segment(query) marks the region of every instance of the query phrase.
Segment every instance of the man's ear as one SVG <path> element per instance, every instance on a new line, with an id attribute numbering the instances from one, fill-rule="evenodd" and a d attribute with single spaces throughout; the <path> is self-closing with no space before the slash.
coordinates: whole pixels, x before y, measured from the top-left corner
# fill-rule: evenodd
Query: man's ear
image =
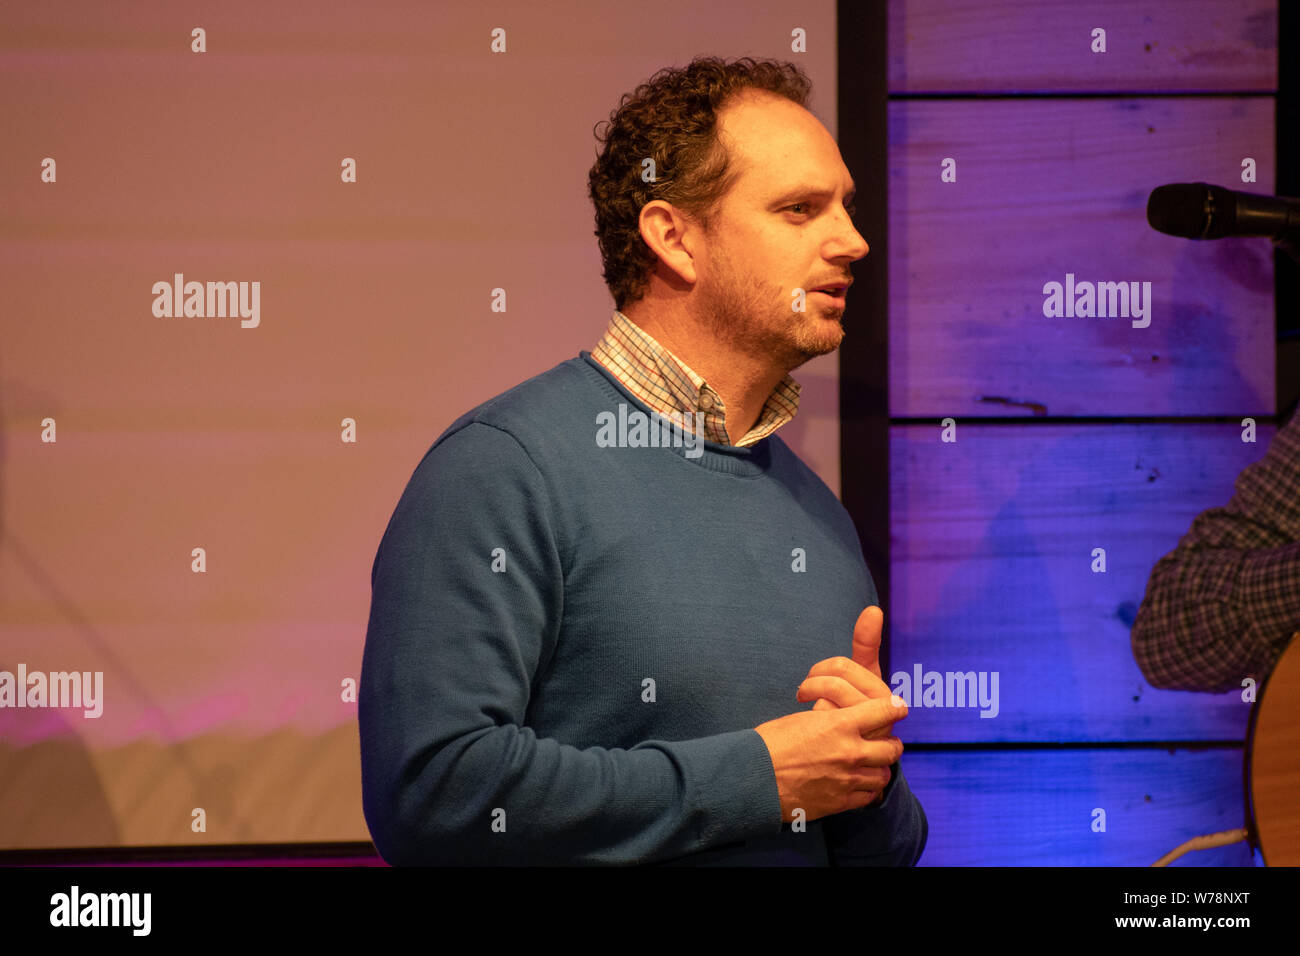
<path id="1" fill-rule="evenodd" d="M 698 279 L 695 255 L 697 249 L 696 240 L 701 230 L 697 222 L 664 200 L 655 200 L 643 205 L 639 218 L 639 227 L 642 238 L 659 260 L 660 264 L 687 286 L 693 285 Z"/>

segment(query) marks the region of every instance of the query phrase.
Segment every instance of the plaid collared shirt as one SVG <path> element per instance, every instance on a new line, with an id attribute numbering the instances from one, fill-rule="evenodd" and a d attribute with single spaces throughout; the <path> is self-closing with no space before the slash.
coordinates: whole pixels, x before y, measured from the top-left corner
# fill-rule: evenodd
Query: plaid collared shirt
<path id="1" fill-rule="evenodd" d="M 726 409 L 722 398 L 703 378 L 619 311 L 615 311 L 606 332 L 590 354 L 604 366 L 636 397 L 653 410 L 668 417 L 675 412 L 698 413 L 704 422 L 704 439 L 720 444 L 731 444 L 726 427 Z M 752 445 L 793 419 L 798 407 L 800 386 L 788 373 L 768 397 L 756 423 L 735 445 L 742 446 Z"/>
<path id="2" fill-rule="evenodd" d="M 1264 457 L 1241 471 L 1236 480 L 1235 493 L 1227 505 L 1199 513 L 1175 550 L 1160 559 L 1154 567 L 1132 633 L 1132 649 L 1141 671 L 1155 687 L 1222 692 L 1241 688 L 1244 677 L 1266 680 L 1282 650 L 1300 626 L 1300 416 L 1298 412 L 1275 435 Z"/>

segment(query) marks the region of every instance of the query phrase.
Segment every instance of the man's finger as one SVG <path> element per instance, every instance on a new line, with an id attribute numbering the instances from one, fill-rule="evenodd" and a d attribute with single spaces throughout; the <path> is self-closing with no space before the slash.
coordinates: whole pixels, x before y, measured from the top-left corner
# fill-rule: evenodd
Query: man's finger
<path id="1" fill-rule="evenodd" d="M 886 734 L 880 737 L 872 737 L 866 738 L 867 742 L 861 762 L 863 766 L 878 767 L 888 766 L 900 759 L 904 750 L 904 745 L 898 737 Z"/>
<path id="2" fill-rule="evenodd" d="M 878 660 L 882 637 L 883 611 L 877 606 L 873 605 L 864 609 L 855 623 L 852 645 L 852 659 L 871 672 L 879 679 L 883 679 Z"/>
<path id="3" fill-rule="evenodd" d="M 818 676 L 805 679 L 797 688 L 797 700 L 803 702 L 812 701 L 822 698 L 827 700 L 839 708 L 849 707 L 870 699 L 845 679 L 837 676 Z"/>
<path id="4" fill-rule="evenodd" d="M 902 698 L 895 695 L 889 697 L 876 697 L 846 709 L 858 730 L 865 737 L 878 735 L 880 730 L 907 716 L 908 708 Z"/>
<path id="5" fill-rule="evenodd" d="M 805 680 L 816 677 L 834 677 L 844 679 L 866 697 L 871 698 L 883 697 L 887 699 L 892 693 L 890 687 L 883 682 L 880 677 L 856 661 L 846 657 L 841 656 L 823 660 L 814 664 L 806 676 Z"/>

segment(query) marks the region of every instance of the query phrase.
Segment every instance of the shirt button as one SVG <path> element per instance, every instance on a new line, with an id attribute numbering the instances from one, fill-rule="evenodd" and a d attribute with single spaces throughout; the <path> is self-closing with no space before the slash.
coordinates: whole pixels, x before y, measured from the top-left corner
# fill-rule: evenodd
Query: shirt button
<path id="1" fill-rule="evenodd" d="M 700 407 L 706 411 L 714 408 L 715 403 L 711 394 L 706 392 L 701 395 L 699 402 Z"/>

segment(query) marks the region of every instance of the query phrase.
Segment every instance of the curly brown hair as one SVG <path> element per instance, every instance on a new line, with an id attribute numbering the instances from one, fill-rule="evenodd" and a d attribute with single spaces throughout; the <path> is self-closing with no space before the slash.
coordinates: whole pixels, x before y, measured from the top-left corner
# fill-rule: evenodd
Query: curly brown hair
<path id="1" fill-rule="evenodd" d="M 656 257 L 641 237 L 638 220 L 643 206 L 653 200 L 665 200 L 709 229 L 710 218 L 738 175 L 716 134 L 717 113 L 730 98 L 746 90 L 767 91 L 806 107 L 812 84 L 801 68 L 789 62 L 744 57 L 728 62 L 716 57 L 696 57 L 686 68 L 664 68 L 623 98 L 608 120 L 597 124 L 594 135 L 604 147 L 588 176 L 589 193 L 595 208 L 597 237 L 604 267 L 603 276 L 619 310 L 643 297 Z M 654 179 L 648 183 L 642 179 L 644 159 L 654 160 Z"/>

